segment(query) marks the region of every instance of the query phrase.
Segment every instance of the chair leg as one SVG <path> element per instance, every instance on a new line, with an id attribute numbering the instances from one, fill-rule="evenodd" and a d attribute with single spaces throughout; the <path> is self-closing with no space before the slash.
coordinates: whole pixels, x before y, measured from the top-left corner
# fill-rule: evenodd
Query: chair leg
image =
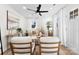
<path id="1" fill-rule="evenodd" d="M 30 55 L 33 55 L 32 50 L 32 43 L 30 41 L 30 48 L 31 46 L 30 51 Z"/>
<path id="2" fill-rule="evenodd" d="M 59 51 L 58 50 L 57 55 L 59 55 Z"/>
<path id="3" fill-rule="evenodd" d="M 1 48 L 1 55 L 3 55 L 3 50 Z"/>
<path id="4" fill-rule="evenodd" d="M 57 55 L 59 55 L 60 47 L 60 43 L 62 42 L 59 42 L 58 46 L 58 50 Z"/>
<path id="5" fill-rule="evenodd" d="M 14 53 L 13 48 L 11 42 L 10 44 L 12 55 L 14 55 Z"/>
<path id="6" fill-rule="evenodd" d="M 39 43 L 39 55 L 41 55 L 41 45 Z"/>

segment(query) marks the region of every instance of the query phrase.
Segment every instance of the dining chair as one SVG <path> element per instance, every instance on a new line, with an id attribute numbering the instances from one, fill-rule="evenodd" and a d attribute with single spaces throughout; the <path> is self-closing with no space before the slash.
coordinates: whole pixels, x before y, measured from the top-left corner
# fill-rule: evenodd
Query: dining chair
<path id="1" fill-rule="evenodd" d="M 40 39 L 39 52 L 40 55 L 53 55 L 51 54 L 55 55 L 59 55 L 60 47 L 60 40 L 56 37 L 41 37 Z"/>
<path id="2" fill-rule="evenodd" d="M 26 55 L 32 55 L 32 41 L 30 37 L 13 37 L 11 40 L 10 44 L 12 55 L 19 55 L 17 54 L 21 55 L 19 54 L 23 55 L 25 54 Z"/>

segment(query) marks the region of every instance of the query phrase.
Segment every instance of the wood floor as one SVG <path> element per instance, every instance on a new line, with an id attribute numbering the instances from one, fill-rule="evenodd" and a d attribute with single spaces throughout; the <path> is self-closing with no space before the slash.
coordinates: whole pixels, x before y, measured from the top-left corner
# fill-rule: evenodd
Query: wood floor
<path id="1" fill-rule="evenodd" d="M 77 53 L 75 53 L 71 50 L 67 48 L 66 49 L 63 45 L 62 47 L 61 45 L 59 54 L 62 55 L 77 55 Z M 39 50 L 37 45 L 35 52 L 34 51 L 34 55 L 39 55 Z M 9 50 L 8 50 L 3 54 L 6 55 L 12 55 L 10 48 Z"/>

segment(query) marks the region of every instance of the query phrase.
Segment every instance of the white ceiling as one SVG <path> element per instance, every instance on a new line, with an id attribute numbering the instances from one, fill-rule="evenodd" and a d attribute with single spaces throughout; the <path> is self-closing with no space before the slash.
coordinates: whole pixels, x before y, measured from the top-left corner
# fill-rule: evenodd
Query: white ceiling
<path id="1" fill-rule="evenodd" d="M 38 6 L 38 4 L 10 4 L 8 5 L 20 14 L 25 17 L 42 17 L 46 16 L 44 17 L 51 16 L 64 6 L 64 4 L 56 4 L 55 6 L 52 4 L 42 4 L 41 10 L 50 11 L 47 13 L 42 13 L 42 16 L 40 16 L 34 12 L 32 11 L 26 10 L 28 9 L 23 9 L 23 5 L 24 6 L 27 8 L 31 9 L 36 10 L 36 9 Z"/>

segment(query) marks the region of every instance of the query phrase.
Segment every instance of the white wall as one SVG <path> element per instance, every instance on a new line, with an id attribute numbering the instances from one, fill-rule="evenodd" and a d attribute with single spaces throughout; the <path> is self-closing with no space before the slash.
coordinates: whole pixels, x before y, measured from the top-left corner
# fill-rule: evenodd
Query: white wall
<path id="1" fill-rule="evenodd" d="M 16 16 L 20 19 L 24 18 L 21 16 L 15 11 L 7 5 L 0 5 L 0 21 L 1 31 L 1 35 L 3 46 L 3 51 L 7 50 L 7 41 L 6 37 L 7 27 L 7 17 L 6 12 L 7 10 L 13 13 L 11 14 L 15 16 Z"/>
<path id="2" fill-rule="evenodd" d="M 69 4 L 71 5 L 67 5 L 61 9 L 53 16 L 54 18 L 54 20 L 56 20 L 54 25 L 56 25 L 57 17 L 58 19 L 58 26 L 59 24 L 58 30 L 59 28 L 57 35 L 59 32 L 59 36 L 61 40 L 64 44 L 67 48 L 68 47 L 78 53 L 79 53 L 79 16 L 76 18 L 71 20 L 69 17 L 69 12 L 77 8 L 79 9 L 79 5 L 75 4 Z M 57 29 L 56 26 L 55 29 Z M 56 33 L 56 31 L 54 32 Z M 55 35 L 56 35 L 57 34 L 55 34 Z"/>
<path id="3" fill-rule="evenodd" d="M 38 16 L 40 17 L 37 17 L 33 18 L 35 17 L 31 18 L 33 17 L 28 17 L 24 20 L 21 20 L 20 22 L 20 26 L 22 29 L 23 27 L 24 33 L 27 29 L 29 33 L 30 32 L 34 30 L 32 28 L 31 25 L 32 27 L 32 22 L 35 21 L 36 21 L 36 29 L 39 30 L 42 28 L 45 32 L 45 36 L 48 36 L 47 29 L 47 24 L 46 26 L 47 21 L 51 21 L 53 24 L 52 19 L 52 17 L 46 17 Z M 52 28 L 53 28 L 53 27 L 52 26 Z"/>
<path id="4" fill-rule="evenodd" d="M 69 12 L 77 8 L 79 9 L 79 5 L 73 4 L 74 5 L 69 5 L 64 8 L 63 9 L 64 13 L 63 13 L 66 24 L 66 46 L 79 53 L 79 45 L 78 47 L 79 43 L 79 15 L 78 17 L 74 19 L 70 19 L 69 16 Z"/>
<path id="5" fill-rule="evenodd" d="M 33 21 L 36 21 L 36 28 L 40 27 L 39 26 L 39 22 L 40 24 L 39 19 L 40 18 L 31 18 L 29 17 L 25 19 L 20 21 L 20 26 L 23 30 L 25 33 L 26 29 L 29 33 L 34 29 L 32 29 L 32 25 Z"/>
<path id="6" fill-rule="evenodd" d="M 52 23 L 52 29 L 53 27 L 53 20 L 52 16 L 46 16 L 48 17 L 43 17 L 40 19 L 41 23 L 40 24 L 43 29 L 45 32 L 45 36 L 48 36 L 47 24 L 48 21 L 51 21 Z"/>
<path id="7" fill-rule="evenodd" d="M 62 16 L 62 9 L 60 9 L 57 13 L 53 15 L 53 19 L 54 23 L 53 21 L 54 25 L 54 36 L 55 36 L 59 37 L 61 42 L 63 43 L 64 42 L 63 39 L 63 24 L 62 19 L 63 21 Z"/>

